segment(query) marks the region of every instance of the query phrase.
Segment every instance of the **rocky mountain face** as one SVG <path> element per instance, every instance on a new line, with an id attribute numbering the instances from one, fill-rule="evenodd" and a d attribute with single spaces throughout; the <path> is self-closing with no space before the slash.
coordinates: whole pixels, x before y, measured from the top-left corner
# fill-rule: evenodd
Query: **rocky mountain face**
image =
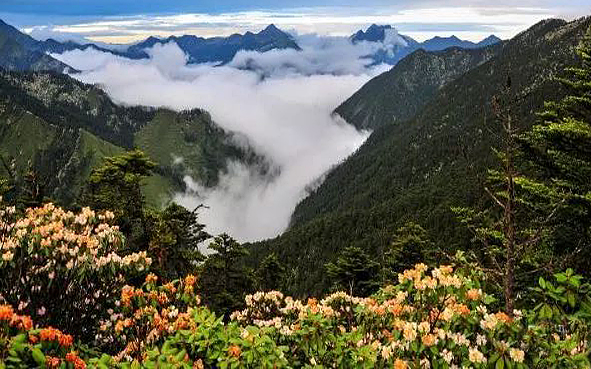
<path id="1" fill-rule="evenodd" d="M 422 49 L 429 51 L 439 51 L 454 47 L 468 49 L 476 49 L 496 44 L 502 41 L 497 37 L 492 35 L 477 43 L 460 39 L 455 36 L 447 37 L 440 37 L 438 36 L 420 43 L 408 36 L 399 34 L 391 25 L 380 25 L 372 24 L 366 31 L 360 30 L 351 36 L 350 40 L 354 43 L 364 42 L 383 43 L 385 48 L 372 55 L 368 55 L 368 58 L 372 59 L 374 65 L 384 63 L 394 65 L 407 56 L 417 50 Z"/>
<path id="2" fill-rule="evenodd" d="M 417 222 L 432 235 L 437 247 L 468 247 L 472 236 L 459 224 L 450 208 L 454 206 L 477 206 L 485 200 L 483 185 L 487 169 L 496 163 L 491 148 L 498 144 L 498 124 L 493 118 L 491 99 L 504 88 L 507 78 L 511 77 L 513 93 L 519 98 L 514 111 L 516 123 L 526 128 L 536 120 L 536 114 L 546 101 L 560 98 L 565 95 L 555 78 L 564 73 L 564 68 L 577 64 L 575 49 L 591 24 L 591 17 L 568 23 L 561 20 L 549 20 L 541 22 L 502 45 L 493 57 L 460 75 L 437 90 L 431 99 L 410 119 L 393 124 L 379 123 L 372 119 L 372 109 L 366 109 L 370 117 L 358 116 L 357 122 L 369 122 L 378 127 L 362 147 L 341 165 L 330 172 L 322 185 L 298 205 L 289 230 L 278 238 L 251 246 L 253 257 L 260 260 L 270 252 L 276 253 L 289 270 L 291 293 L 319 292 L 328 287 L 324 264 L 335 260 L 344 245 L 357 246 L 376 254 L 391 242 L 394 231 L 408 221 Z M 363 99 L 357 99 L 357 106 L 371 106 L 373 98 L 380 98 L 380 89 L 375 89 L 376 95 L 368 93 Z M 392 98 L 388 103 L 402 106 L 403 102 Z M 384 82 L 381 89 L 397 87 Z M 390 115 L 383 114 L 391 122 Z"/>

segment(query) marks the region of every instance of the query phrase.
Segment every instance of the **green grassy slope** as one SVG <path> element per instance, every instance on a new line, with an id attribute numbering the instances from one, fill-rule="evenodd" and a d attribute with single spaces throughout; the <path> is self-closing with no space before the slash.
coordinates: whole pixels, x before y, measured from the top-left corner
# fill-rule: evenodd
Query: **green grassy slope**
<path id="1" fill-rule="evenodd" d="M 219 171 L 224 169 L 227 159 L 243 160 L 247 155 L 231 144 L 227 135 L 211 121 L 209 114 L 200 110 L 186 111 L 179 113 L 161 109 L 157 112 L 154 119 L 137 132 L 135 136 L 135 145 L 148 154 L 148 156 L 158 163 L 157 175 L 148 180 L 145 187 L 146 195 L 151 204 L 158 205 L 170 201 L 175 191 L 180 191 L 184 189 L 183 176 L 188 175 L 207 186 L 214 186 L 217 182 Z"/>
<path id="2" fill-rule="evenodd" d="M 37 117 L 24 111 L 9 118 L 5 115 L 0 114 L 0 121 L 5 121 L 7 124 L 0 124 L 0 155 L 4 158 L 14 158 L 6 164 L 12 165 L 14 162 L 15 170 L 22 172 L 28 168 L 29 162 L 33 160 L 36 153 L 43 150 L 47 149 L 55 136 L 55 129 Z M 7 174 L 6 168 L 2 165 L 0 171 L 3 175 Z"/>
<path id="3" fill-rule="evenodd" d="M 48 195 L 66 205 L 74 203 L 80 189 L 94 167 L 101 164 L 104 157 L 115 155 L 133 147 L 138 147 L 146 152 L 158 165 L 155 175 L 147 181 L 144 187 L 146 198 L 151 205 L 161 206 L 172 199 L 173 192 L 184 190 L 183 176 L 189 175 L 207 186 L 216 185 L 219 171 L 224 169 L 228 159 L 241 160 L 250 160 L 252 155 L 234 146 L 226 133 L 214 124 L 207 113 L 198 109 L 179 113 L 168 110 L 139 107 L 126 107 L 117 105 L 99 88 L 81 83 L 68 76 L 49 73 L 20 73 L 0 71 L 0 153 L 8 163 L 14 158 L 17 164 L 17 181 L 21 181 L 29 163 L 47 180 Z"/>

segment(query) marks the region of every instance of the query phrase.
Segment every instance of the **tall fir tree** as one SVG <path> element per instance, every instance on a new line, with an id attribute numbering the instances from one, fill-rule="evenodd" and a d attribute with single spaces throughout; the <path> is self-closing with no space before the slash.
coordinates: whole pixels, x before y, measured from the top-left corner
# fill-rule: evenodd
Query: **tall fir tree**
<path id="1" fill-rule="evenodd" d="M 194 273 L 198 266 L 205 258 L 198 247 L 211 236 L 204 230 L 205 226 L 198 221 L 198 212 L 200 207 L 191 211 L 175 203 L 173 203 L 161 211 L 151 209 L 145 210 L 146 226 L 149 237 L 149 252 L 153 259 L 152 270 L 165 279 L 170 280 L 183 277 L 184 275 Z"/>
<path id="2" fill-rule="evenodd" d="M 418 263 L 429 263 L 430 253 L 434 251 L 434 246 L 425 230 L 419 224 L 412 222 L 407 222 L 394 233 L 393 241 L 385 251 L 382 269 L 383 279 L 384 282 L 392 282 L 396 280 L 398 273 L 411 268 Z"/>
<path id="3" fill-rule="evenodd" d="M 252 292 L 254 282 L 252 273 L 243 266 L 243 258 L 248 255 L 248 249 L 226 234 L 221 235 L 216 237 L 207 247 L 215 253 L 210 255 L 202 266 L 201 283 L 202 293 L 205 303 L 215 311 L 228 317 L 231 312 L 241 309 L 244 305 L 244 298 L 246 294 Z"/>
<path id="4" fill-rule="evenodd" d="M 591 29 L 590 27 L 577 50 L 581 65 L 566 69 L 567 77 L 558 79 L 567 92 L 566 97 L 557 102 L 547 102 L 538 124 L 520 138 L 525 164 L 541 195 L 538 200 L 554 210 L 555 215 L 549 225 L 553 247 L 561 257 L 562 262 L 577 265 L 578 272 L 589 273 L 591 254 Z"/>

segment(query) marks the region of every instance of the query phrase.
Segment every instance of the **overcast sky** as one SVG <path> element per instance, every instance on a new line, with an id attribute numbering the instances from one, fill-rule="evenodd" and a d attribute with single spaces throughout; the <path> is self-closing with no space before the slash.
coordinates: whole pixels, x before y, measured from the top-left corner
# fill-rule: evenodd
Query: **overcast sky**
<path id="1" fill-rule="evenodd" d="M 49 35 L 55 32 L 82 36 L 99 41 L 124 43 L 142 39 L 149 35 L 194 34 L 206 36 L 225 35 L 248 30 L 257 31 L 272 22 L 284 29 L 300 33 L 314 33 L 336 35 L 346 35 L 374 23 L 394 25 L 403 33 L 421 40 L 437 35 L 446 36 L 454 34 L 465 39 L 478 40 L 493 33 L 503 38 L 509 38 L 540 20 L 551 17 L 572 18 L 591 14 L 591 0 L 374 0 L 261 0 L 39 0 L 0 0 L 0 18 L 30 32 L 34 30 L 38 36 Z"/>

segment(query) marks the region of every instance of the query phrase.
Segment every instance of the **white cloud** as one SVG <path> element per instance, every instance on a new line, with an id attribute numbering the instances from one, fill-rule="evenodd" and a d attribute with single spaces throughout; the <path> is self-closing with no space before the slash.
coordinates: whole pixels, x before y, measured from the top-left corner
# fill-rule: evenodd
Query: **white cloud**
<path id="1" fill-rule="evenodd" d="M 353 152 L 368 136 L 368 132 L 359 132 L 339 118 L 330 116 L 333 109 L 358 89 L 379 70 L 360 69 L 357 59 L 359 54 L 351 52 L 342 56 L 353 59 L 335 66 L 334 74 L 316 75 L 314 71 L 330 72 L 329 63 L 307 64 L 317 48 L 319 54 L 330 59 L 332 53 L 319 47 L 319 41 L 310 39 L 310 46 L 306 46 L 299 62 L 301 70 L 291 69 L 289 73 L 270 62 L 265 54 L 249 55 L 265 66 L 266 78 L 262 79 L 258 73 L 237 69 L 231 66 L 215 67 L 208 65 L 186 65 L 186 57 L 175 44 L 157 45 L 151 51 L 151 60 L 133 61 L 105 54 L 100 57 L 96 51 L 71 52 L 55 56 L 77 69 L 86 71 L 75 77 L 89 83 L 100 83 L 117 102 L 136 105 L 164 106 L 178 110 L 199 107 L 210 112 L 214 121 L 227 131 L 238 133 L 246 138 L 255 151 L 266 158 L 277 170 L 277 176 L 263 178 L 254 170 L 238 163 L 229 163 L 228 172 L 222 175 L 219 186 L 213 189 L 205 189 L 188 177 L 187 182 L 193 192 L 177 195 L 177 200 L 186 205 L 193 205 L 203 202 L 211 208 L 203 213 L 202 219 L 213 233 L 226 231 L 242 240 L 255 240 L 275 236 L 285 229 L 295 206 L 305 195 L 305 188 Z M 326 47 L 344 47 L 329 41 Z M 283 61 L 281 53 L 274 53 L 272 57 Z M 291 51 L 283 51 L 292 58 Z"/>
<path id="2" fill-rule="evenodd" d="M 263 53 L 252 51 L 240 51 L 229 65 L 236 68 L 246 68 L 257 71 L 265 75 L 275 76 L 292 74 L 301 75 L 328 74 L 343 75 L 364 75 L 368 73 L 367 65 L 372 63 L 372 59 L 364 58 L 373 54 L 380 49 L 386 48 L 391 49 L 395 45 L 404 43 L 404 39 L 392 37 L 387 39 L 387 43 L 362 42 L 354 45 L 345 37 L 329 37 L 310 34 L 306 35 L 295 35 L 296 42 L 302 49 L 301 51 L 291 50 L 273 50 Z M 383 66 L 380 71 L 384 71 L 391 66 Z"/>

